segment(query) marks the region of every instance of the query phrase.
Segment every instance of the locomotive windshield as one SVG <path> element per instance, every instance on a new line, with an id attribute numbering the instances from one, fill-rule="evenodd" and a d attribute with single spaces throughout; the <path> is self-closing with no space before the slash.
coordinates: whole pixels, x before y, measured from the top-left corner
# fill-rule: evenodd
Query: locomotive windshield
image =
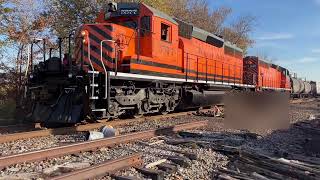
<path id="1" fill-rule="evenodd" d="M 130 28 L 135 29 L 138 27 L 138 24 L 136 20 L 132 19 L 124 19 L 122 20 L 112 21 L 112 23 L 116 24 Z"/>

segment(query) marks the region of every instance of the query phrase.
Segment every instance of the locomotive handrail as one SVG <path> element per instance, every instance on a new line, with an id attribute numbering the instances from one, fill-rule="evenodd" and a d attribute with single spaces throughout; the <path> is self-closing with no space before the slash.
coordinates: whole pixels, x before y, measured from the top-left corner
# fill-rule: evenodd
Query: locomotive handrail
<path id="1" fill-rule="evenodd" d="M 88 40 L 88 44 L 87 42 L 88 46 L 88 58 L 90 65 L 90 66 L 92 70 L 93 71 L 94 71 L 94 67 L 91 60 L 91 50 L 90 46 L 91 48 L 90 41 L 90 37 Z"/>
<path id="2" fill-rule="evenodd" d="M 193 74 L 192 77 L 195 77 L 195 81 L 199 81 L 201 75 L 201 78 L 205 78 L 205 81 L 208 82 L 209 77 L 213 77 L 213 81 L 216 82 L 218 76 L 222 83 L 224 83 L 232 84 L 236 85 L 236 82 L 241 83 L 243 81 L 243 77 L 242 66 L 241 66 L 227 62 L 224 61 L 211 59 L 207 57 L 204 57 L 190 53 L 185 52 L 184 60 L 186 63 L 186 80 L 187 82 L 189 78 L 188 74 Z M 193 67 L 196 68 L 194 72 L 190 70 L 193 63 L 197 66 Z M 209 65 L 207 61 L 211 61 L 215 64 L 213 65 Z M 201 61 L 205 60 L 205 62 Z M 231 72 L 233 69 L 233 73 Z"/>
<path id="3" fill-rule="evenodd" d="M 100 60 L 102 64 L 105 74 L 107 73 L 107 71 L 105 65 L 103 61 L 103 43 L 106 42 L 110 42 L 115 43 L 115 41 L 113 40 L 102 40 L 100 43 L 100 57 L 101 59 Z"/>
<path id="4" fill-rule="evenodd" d="M 95 74 L 94 73 L 95 70 L 91 60 L 91 50 L 90 46 L 91 48 L 90 41 L 90 37 L 88 40 L 88 59 L 93 73 L 92 78 L 92 84 L 94 85 Z M 92 93 L 91 95 L 93 98 L 94 94 L 94 91 L 95 93 L 94 88 L 95 87 L 90 88 L 92 89 L 91 92 Z"/>
<path id="5" fill-rule="evenodd" d="M 105 76 L 105 87 L 108 88 L 107 85 L 108 87 L 108 80 L 109 76 L 108 78 L 109 73 L 108 73 L 104 63 L 103 60 L 103 43 L 106 42 L 110 42 L 115 43 L 115 41 L 113 40 L 102 40 L 100 43 L 100 53 L 101 57 L 100 57 L 101 59 L 100 60 L 102 64 L 104 70 Z M 109 98 L 108 97 L 108 91 L 105 90 L 105 99 Z"/>
<path id="6" fill-rule="evenodd" d="M 188 59 L 195 60 L 197 60 L 195 59 L 197 58 L 201 58 L 210 60 L 223 63 L 223 64 L 232 65 L 234 65 L 229 63 L 228 63 L 221 60 L 215 60 L 207 57 L 196 55 L 191 53 L 185 52 L 185 54 L 190 55 L 192 55 L 196 57 L 196 58 L 194 58 L 193 58 L 189 56 Z M 236 67 L 242 68 L 242 66 L 238 66 Z"/>

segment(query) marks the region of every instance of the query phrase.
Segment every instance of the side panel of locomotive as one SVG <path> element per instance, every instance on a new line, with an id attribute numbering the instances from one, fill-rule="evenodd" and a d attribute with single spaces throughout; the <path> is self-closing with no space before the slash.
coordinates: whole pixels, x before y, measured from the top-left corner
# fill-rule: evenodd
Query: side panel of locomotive
<path id="1" fill-rule="evenodd" d="M 180 41 L 183 49 L 183 53 L 182 60 L 184 65 L 185 73 L 188 78 L 193 78 L 197 80 L 202 80 L 216 82 L 224 82 L 242 84 L 242 75 L 243 69 L 242 52 L 235 53 L 235 48 L 229 47 L 223 41 L 223 40 L 215 36 L 197 28 L 194 28 L 194 33 L 190 39 L 182 37 L 180 37 Z M 209 37 L 214 39 L 215 43 L 206 42 Z M 226 51 L 227 47 L 229 51 Z"/>
<path id="2" fill-rule="evenodd" d="M 261 87 L 265 89 L 270 89 L 278 87 L 276 85 L 278 80 L 277 77 L 277 70 L 272 67 L 271 64 L 265 62 L 261 60 L 259 60 L 259 87 Z"/>
<path id="3" fill-rule="evenodd" d="M 124 50 L 120 54 L 124 54 L 117 60 L 120 72 L 175 78 L 193 82 L 219 82 L 239 84 L 243 84 L 242 79 L 243 68 L 242 55 L 242 50 L 234 46 L 225 44 L 223 39 L 191 25 L 170 17 L 167 15 L 143 4 L 140 4 L 139 17 L 130 17 L 133 19 L 135 18 L 140 26 L 140 33 L 133 35 L 130 42 L 136 44 L 129 50 L 135 47 L 135 51 L 130 53 Z M 104 20 L 104 16 L 102 12 L 98 19 L 98 23 L 111 23 L 112 19 L 108 21 Z M 188 33 L 181 33 L 185 26 L 189 28 Z M 133 33 L 126 33 L 125 36 L 129 36 Z M 117 32 L 118 27 L 113 29 Z M 116 38 L 115 34 L 113 37 Z"/>

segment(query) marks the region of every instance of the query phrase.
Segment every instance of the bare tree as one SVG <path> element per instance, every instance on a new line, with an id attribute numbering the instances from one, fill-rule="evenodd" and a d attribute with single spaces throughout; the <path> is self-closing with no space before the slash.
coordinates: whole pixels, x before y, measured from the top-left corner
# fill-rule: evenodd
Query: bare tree
<path id="1" fill-rule="evenodd" d="M 209 31 L 216 34 L 220 34 L 221 35 L 223 31 L 224 24 L 228 16 L 232 13 L 232 9 L 230 8 L 224 7 L 220 7 L 211 13 L 210 18 L 210 22 L 209 26 L 210 30 Z"/>
<path id="2" fill-rule="evenodd" d="M 223 33 L 224 38 L 234 44 L 235 44 L 246 51 L 248 47 L 252 46 L 254 43 L 255 42 L 251 39 L 250 38 L 250 34 L 253 30 L 256 20 L 257 19 L 253 16 L 247 15 L 246 16 L 242 16 L 240 17 L 229 27 L 224 28 Z"/>

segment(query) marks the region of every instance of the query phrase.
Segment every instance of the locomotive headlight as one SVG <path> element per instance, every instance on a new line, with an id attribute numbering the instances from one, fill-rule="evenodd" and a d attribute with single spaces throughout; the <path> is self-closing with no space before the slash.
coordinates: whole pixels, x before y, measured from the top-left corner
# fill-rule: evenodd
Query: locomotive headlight
<path id="1" fill-rule="evenodd" d="M 30 76 L 30 79 L 33 79 L 34 77 L 32 73 Z"/>
<path id="2" fill-rule="evenodd" d="M 83 42 L 84 44 L 88 43 L 89 39 L 89 32 L 87 30 L 83 30 L 81 33 L 81 34 L 83 37 Z"/>
<path id="3" fill-rule="evenodd" d="M 73 76 L 72 72 L 71 74 L 70 72 L 68 75 L 68 78 L 72 78 Z"/>
<path id="4" fill-rule="evenodd" d="M 83 30 L 81 33 L 82 36 L 84 37 L 88 35 L 88 31 L 87 30 Z"/>

